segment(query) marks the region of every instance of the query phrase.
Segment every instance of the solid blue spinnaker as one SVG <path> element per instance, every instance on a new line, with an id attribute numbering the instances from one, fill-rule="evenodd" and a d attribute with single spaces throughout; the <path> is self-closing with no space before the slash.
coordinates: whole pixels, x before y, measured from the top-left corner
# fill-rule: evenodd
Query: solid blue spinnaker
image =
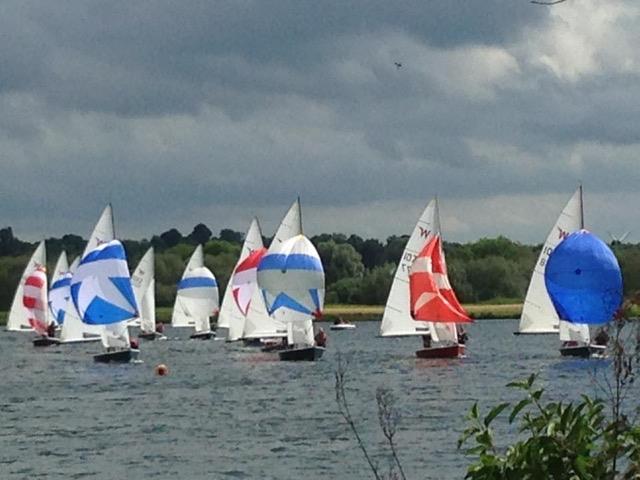
<path id="1" fill-rule="evenodd" d="M 622 275 L 617 259 L 609 247 L 596 236 L 586 230 L 580 230 L 571 234 L 556 247 L 549 257 L 545 272 L 545 284 L 550 297 L 560 319 L 571 323 L 592 324 L 603 324 L 611 321 L 622 302 L 623 294 Z"/>

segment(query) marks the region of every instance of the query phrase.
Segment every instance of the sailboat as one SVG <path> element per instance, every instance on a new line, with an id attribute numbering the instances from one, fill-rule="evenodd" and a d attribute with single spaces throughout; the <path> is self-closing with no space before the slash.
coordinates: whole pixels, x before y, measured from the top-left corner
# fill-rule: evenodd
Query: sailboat
<path id="1" fill-rule="evenodd" d="M 132 347 L 128 332 L 127 321 L 138 316 L 136 301 L 132 286 L 124 248 L 118 240 L 112 240 L 97 246 L 84 255 L 71 280 L 71 296 L 76 309 L 84 323 L 102 326 L 101 338 L 105 353 L 93 356 L 96 362 L 107 363 L 112 362 L 127 363 L 138 358 L 140 350 Z"/>
<path id="2" fill-rule="evenodd" d="M 258 290 L 257 285 L 257 266 L 266 251 L 263 245 L 261 230 L 258 221 L 255 217 L 251 223 L 245 237 L 239 258 L 230 277 L 223 299 L 217 323 L 216 338 L 224 338 L 229 342 L 241 340 L 245 324 L 245 319 L 249 311 L 254 291 Z"/>
<path id="3" fill-rule="evenodd" d="M 409 279 L 409 270 L 414 260 L 430 238 L 439 230 L 439 224 L 436 217 L 437 202 L 434 198 L 427 205 L 414 228 L 404 249 L 394 276 L 383 314 L 379 335 L 385 337 L 424 336 L 429 333 L 429 327 L 427 323 L 422 321 L 416 321 L 411 314 Z"/>
<path id="4" fill-rule="evenodd" d="M 591 344 L 589 336 L 589 324 L 602 325 L 611 321 L 622 302 L 623 292 L 621 270 L 614 254 L 605 242 L 586 230 L 582 229 L 567 236 L 550 255 L 545 270 L 545 285 L 555 310 L 561 320 L 560 333 L 562 342 L 561 355 L 588 357 L 593 354 L 602 355 L 607 346 Z"/>
<path id="5" fill-rule="evenodd" d="M 191 257 L 177 287 L 177 292 L 172 315 L 172 327 L 194 327 L 195 333 L 191 335 L 191 339 L 211 339 L 214 335 L 210 326 L 210 316 L 215 315 L 218 311 L 219 300 L 217 283 L 214 275 L 204 264 L 203 245 L 198 245 Z"/>
<path id="6" fill-rule="evenodd" d="M 156 330 L 155 293 L 155 285 L 154 248 L 150 247 L 141 259 L 131 277 L 131 280 L 137 304 L 140 310 L 139 324 L 140 330 L 138 337 L 147 340 L 166 339 L 166 337 Z"/>
<path id="7" fill-rule="evenodd" d="M 45 266 L 38 266 L 27 278 L 24 285 L 23 298 L 23 305 L 28 313 L 28 320 L 30 324 L 39 337 L 33 340 L 33 344 L 38 347 L 58 344 L 59 340 L 53 337 L 55 326 L 48 314 L 47 297 L 47 278 Z"/>
<path id="8" fill-rule="evenodd" d="M 102 333 L 105 328 L 101 325 L 86 324 L 82 321 L 81 317 L 76 308 L 73 300 L 69 299 L 64 308 L 64 321 L 60 333 L 60 343 L 67 344 L 84 343 L 101 341 Z M 86 246 L 81 256 L 75 259 L 69 267 L 69 271 L 72 275 L 76 272 L 81 260 L 91 251 L 100 245 L 115 239 L 115 231 L 112 206 L 108 204 L 101 214 L 90 235 Z M 61 288 L 69 289 L 62 294 L 65 296 L 71 297 L 70 285 Z"/>
<path id="9" fill-rule="evenodd" d="M 563 209 L 548 235 L 535 265 L 525 299 L 518 329 L 514 334 L 558 334 L 560 330 L 560 321 L 547 292 L 544 281 L 545 269 L 550 255 L 559 243 L 571 233 L 583 228 L 584 222 L 582 190 L 582 186 L 579 186 Z M 567 330 L 563 329 L 563 337 Z"/>
<path id="10" fill-rule="evenodd" d="M 287 326 L 270 314 L 265 303 L 263 292 L 258 280 L 258 286 L 254 288 L 245 319 L 242 337 L 247 345 L 262 346 L 264 350 L 271 351 L 287 348 L 287 344 L 283 344 L 279 339 L 287 339 Z M 290 207 L 280 223 L 271 242 L 269 252 L 280 248 L 284 242 L 293 237 L 302 233 L 301 220 L 301 210 L 298 198 Z M 260 256 L 256 269 L 256 281 L 257 279 L 257 268 L 268 251 L 263 250 L 261 254 L 255 254 Z"/>
<path id="11" fill-rule="evenodd" d="M 471 319 L 459 303 L 449 282 L 440 232 L 436 231 L 429 241 L 416 257 L 411 266 L 409 278 L 410 282 L 410 302 L 413 319 L 429 322 L 431 342 L 436 342 L 435 346 L 429 346 L 417 351 L 416 355 L 420 358 L 448 358 L 463 357 L 465 353 L 465 345 L 460 341 L 457 324 L 470 323 Z"/>
<path id="12" fill-rule="evenodd" d="M 286 228 L 291 232 L 296 230 L 295 220 L 297 220 L 297 229 L 300 233 L 287 239 L 283 239 L 286 233 L 280 229 L 258 267 L 258 283 L 262 291 L 265 305 L 269 314 L 277 321 L 286 325 L 288 349 L 279 351 L 279 358 L 284 361 L 317 360 L 323 355 L 325 347 L 315 345 L 312 319 L 321 317 L 324 300 L 324 272 L 318 252 L 308 238 L 302 234 L 302 224 L 300 208 L 298 199 L 292 217 L 293 223 Z"/>
<path id="13" fill-rule="evenodd" d="M 33 331 L 33 328 L 29 322 L 29 313 L 23 304 L 24 288 L 26 280 L 37 268 L 46 266 L 46 255 L 45 242 L 41 241 L 30 258 L 22 274 L 17 286 L 9 313 L 6 326 L 6 330 L 11 331 L 19 331 L 26 332 Z"/>

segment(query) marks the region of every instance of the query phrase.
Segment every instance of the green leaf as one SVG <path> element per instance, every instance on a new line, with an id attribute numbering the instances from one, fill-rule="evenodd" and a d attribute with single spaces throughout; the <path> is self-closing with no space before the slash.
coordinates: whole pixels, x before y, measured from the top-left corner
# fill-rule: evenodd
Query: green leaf
<path id="1" fill-rule="evenodd" d="M 493 420 L 503 411 L 511 404 L 507 403 L 501 403 L 492 409 L 485 418 L 484 420 L 484 424 L 487 428 Z"/>
<path id="2" fill-rule="evenodd" d="M 514 408 L 509 417 L 509 423 L 513 423 L 514 420 L 520 411 L 525 407 L 531 403 L 531 400 L 528 398 L 521 400 Z"/>

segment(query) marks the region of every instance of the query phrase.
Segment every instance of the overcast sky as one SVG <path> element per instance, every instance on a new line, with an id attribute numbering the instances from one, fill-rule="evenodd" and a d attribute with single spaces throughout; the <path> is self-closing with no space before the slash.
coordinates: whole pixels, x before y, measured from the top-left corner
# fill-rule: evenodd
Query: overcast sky
<path id="1" fill-rule="evenodd" d="M 523 242 L 540 243 L 580 181 L 584 182 L 586 224 L 601 236 L 631 230 L 634 243 L 640 236 L 640 4 L 635 0 L 573 0 L 551 7 L 533 5 L 527 0 L 455 0 L 369 1 L 327 0 L 133 1 L 52 1 L 4 0 L 0 8 L 0 226 L 13 226 L 15 235 L 30 240 L 72 232 L 86 237 L 107 201 L 113 202 L 119 237 L 141 239 L 177 226 L 185 235 L 200 221 L 216 232 L 226 227 L 244 231 L 253 215 L 260 216 L 265 234 L 270 236 L 291 202 L 300 194 L 306 233 L 341 232 L 381 238 L 409 232 L 431 196 L 440 195 L 444 239 L 462 241 L 503 234 Z"/>

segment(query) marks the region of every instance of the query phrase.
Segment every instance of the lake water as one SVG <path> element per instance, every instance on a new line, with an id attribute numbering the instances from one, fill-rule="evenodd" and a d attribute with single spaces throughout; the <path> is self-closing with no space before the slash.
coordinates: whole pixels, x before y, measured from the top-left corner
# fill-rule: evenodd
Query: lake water
<path id="1" fill-rule="evenodd" d="M 468 359 L 446 361 L 418 360 L 414 353 L 421 343 L 419 338 L 377 339 L 378 322 L 361 322 L 355 330 L 330 333 L 327 354 L 318 363 L 290 363 L 276 361 L 278 356 L 219 341 L 189 341 L 189 331 L 168 329 L 168 342 L 142 342 L 142 365 L 95 365 L 90 355 L 100 348 L 95 344 L 33 349 L 29 334 L 0 332 L 0 476 L 3 480 L 45 478 L 50 479 L 299 479 L 366 479 L 372 477 L 349 429 L 336 409 L 334 379 L 337 351 L 348 360 L 348 397 L 363 437 L 384 470 L 387 465 L 376 415 L 375 392 L 380 385 L 393 389 L 402 415 L 397 440 L 405 472 L 410 479 L 436 479 L 463 478 L 469 459 L 455 448 L 469 408 L 476 400 L 486 409 L 501 401 L 517 399 L 516 393 L 503 385 L 539 371 L 550 398 L 575 399 L 582 393 L 595 394 L 594 367 L 606 365 L 606 361 L 562 359 L 558 352 L 559 341 L 553 336 L 512 336 L 516 321 L 479 321 L 469 327 Z M 171 371 L 167 377 L 154 376 L 154 365 L 165 362 Z"/>

